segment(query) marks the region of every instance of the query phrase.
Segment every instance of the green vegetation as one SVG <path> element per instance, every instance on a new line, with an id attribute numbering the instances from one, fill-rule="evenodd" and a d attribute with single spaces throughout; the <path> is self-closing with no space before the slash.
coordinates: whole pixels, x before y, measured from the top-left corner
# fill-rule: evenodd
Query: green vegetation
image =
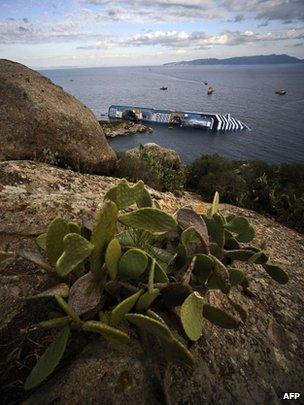
<path id="1" fill-rule="evenodd" d="M 142 180 L 151 187 L 160 191 L 171 191 L 171 192 L 183 190 L 186 180 L 185 171 L 183 167 L 177 167 L 172 162 L 170 158 L 165 154 L 161 157 L 150 150 L 145 150 L 144 148 L 140 148 L 140 152 L 139 157 L 129 156 L 126 154 L 121 154 L 119 157 L 119 161 L 116 172 L 115 174 L 119 177 L 124 177 L 133 182 L 140 180 Z"/>
<path id="2" fill-rule="evenodd" d="M 195 368 L 195 360 L 189 348 L 190 342 L 197 341 L 203 333 L 205 322 L 211 322 L 219 327 L 231 329 L 236 328 L 246 321 L 247 314 L 245 309 L 231 299 L 230 291 L 238 286 L 246 295 L 250 294 L 249 283 L 242 263 L 261 264 L 267 274 L 279 283 L 284 284 L 288 281 L 287 272 L 270 262 L 264 251 L 250 245 L 245 246 L 241 243 L 250 243 L 254 236 L 254 230 L 246 218 L 232 215 L 226 217 L 219 212 L 219 194 L 215 193 L 212 206 L 204 215 L 199 215 L 189 206 L 182 207 L 174 215 L 170 215 L 157 207 L 141 181 L 132 186 L 125 179 L 106 193 L 104 204 L 98 213 L 94 225 L 82 225 L 72 224 L 62 218 L 56 218 L 49 225 L 45 233 L 37 238 L 37 243 L 44 252 L 47 259 L 22 250 L 22 257 L 34 262 L 57 278 L 59 284 L 31 299 L 41 299 L 52 302 L 59 316 L 28 327 L 27 333 L 39 329 L 60 328 L 58 336 L 38 361 L 25 382 L 25 389 L 33 389 L 52 373 L 62 358 L 66 348 L 74 335 L 73 330 L 83 334 L 96 333 L 109 342 L 126 344 L 130 342 L 129 328 L 125 328 L 126 323 L 133 325 L 149 339 L 155 339 L 168 362 L 177 362 L 191 368 Z M 227 297 L 233 314 L 208 304 L 207 290 L 217 290 Z M 2 252 L 3 258 L 13 252 Z"/>
<path id="3" fill-rule="evenodd" d="M 189 166 L 187 176 L 187 187 L 199 193 L 206 201 L 211 201 L 216 190 L 220 193 L 222 202 L 223 202 L 251 209 L 263 214 L 270 216 L 283 223 L 304 233 L 304 164 L 291 164 L 269 165 L 267 163 L 258 161 L 246 162 L 233 161 L 223 158 L 218 155 L 204 155 Z"/>

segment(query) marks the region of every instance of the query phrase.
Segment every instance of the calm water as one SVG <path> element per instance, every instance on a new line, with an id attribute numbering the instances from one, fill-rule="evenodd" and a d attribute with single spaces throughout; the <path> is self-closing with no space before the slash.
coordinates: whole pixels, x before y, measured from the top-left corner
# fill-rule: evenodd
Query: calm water
<path id="1" fill-rule="evenodd" d="M 114 149 L 121 151 L 145 142 L 155 142 L 163 146 L 175 149 L 185 162 L 190 162 L 202 154 L 215 153 L 232 158 L 241 159 L 262 159 L 271 162 L 304 161 L 304 66 L 294 65 L 282 66 L 205 66 L 98 68 L 51 70 L 41 72 L 92 109 L 98 118 L 105 112 L 111 104 L 117 104 L 223 113 L 230 113 L 235 117 L 245 122 L 251 128 L 251 132 L 213 132 L 178 128 L 174 129 L 158 126 L 154 127 L 154 134 L 143 134 L 114 139 L 110 141 Z M 205 80 L 215 88 L 215 93 L 209 97 L 206 93 L 206 87 L 201 83 Z M 277 96 L 274 91 L 281 88 L 286 89 L 287 95 Z M 158 90 L 163 85 L 168 86 L 168 91 Z"/>

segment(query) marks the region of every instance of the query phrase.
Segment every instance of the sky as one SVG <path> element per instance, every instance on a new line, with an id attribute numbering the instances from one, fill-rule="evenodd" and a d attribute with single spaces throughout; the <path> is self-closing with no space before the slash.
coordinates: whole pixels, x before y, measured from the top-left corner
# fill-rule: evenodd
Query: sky
<path id="1" fill-rule="evenodd" d="M 304 59 L 304 0 L 107 0 L 0 0 L 0 57 L 16 61 L 34 68 L 115 66 L 156 65 L 168 62 L 201 58 L 220 58 L 264 54 L 287 54 Z"/>

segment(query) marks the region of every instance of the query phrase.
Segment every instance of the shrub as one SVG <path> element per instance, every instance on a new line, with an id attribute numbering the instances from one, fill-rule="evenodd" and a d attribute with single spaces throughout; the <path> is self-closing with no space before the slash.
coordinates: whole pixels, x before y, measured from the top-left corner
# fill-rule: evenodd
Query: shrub
<path id="1" fill-rule="evenodd" d="M 186 179 L 185 171 L 183 167 L 176 167 L 169 158 L 164 153 L 161 158 L 150 151 L 140 147 L 140 153 L 139 157 L 133 156 L 129 156 L 126 154 L 121 155 L 117 166 L 116 175 L 121 178 L 124 177 L 131 181 L 143 180 L 148 185 L 160 191 L 169 191 L 171 192 L 183 190 Z"/>
<path id="2" fill-rule="evenodd" d="M 200 158 L 193 163 L 188 169 L 187 186 L 198 192 L 209 202 L 215 190 L 220 190 L 222 201 L 255 210 L 265 215 L 268 215 L 289 226 L 293 227 L 302 232 L 304 231 L 303 205 L 304 195 L 304 164 L 290 164 L 270 165 L 261 161 L 244 162 L 230 161 L 217 155 L 207 155 Z"/>
<path id="3" fill-rule="evenodd" d="M 242 177 L 238 175 L 235 171 L 229 171 L 210 173 L 204 176 L 202 176 L 198 186 L 198 191 L 206 200 L 210 202 L 215 192 L 218 191 L 220 194 L 223 201 L 232 204 L 236 204 L 241 205 L 246 191 L 246 183 Z"/>
<path id="4" fill-rule="evenodd" d="M 219 173 L 232 170 L 233 168 L 233 163 L 227 159 L 223 158 L 216 154 L 211 155 L 203 155 L 194 162 L 188 169 L 187 186 L 191 188 L 196 188 L 200 183 L 202 177 L 207 175 L 211 173 Z"/>
<path id="5" fill-rule="evenodd" d="M 33 389 L 52 373 L 60 361 L 68 344 L 73 331 L 98 333 L 106 340 L 115 344 L 129 344 L 131 337 L 123 328 L 124 321 L 140 329 L 141 334 L 152 335 L 168 362 L 177 362 L 191 368 L 196 364 L 193 355 L 176 331 L 183 328 L 187 341 L 197 341 L 203 333 L 203 319 L 219 327 L 233 329 L 238 327 L 246 322 L 247 311 L 228 296 L 231 289 L 241 286 L 245 293 L 249 295 L 249 283 L 245 272 L 240 263 L 261 264 L 266 273 L 279 283 L 286 284 L 289 278 L 284 270 L 269 261 L 268 256 L 261 250 L 250 245 L 255 231 L 246 218 L 232 215 L 225 217 L 218 211 L 219 196 L 216 192 L 211 208 L 201 217 L 189 206 L 179 209 L 173 217 L 158 208 L 141 181 L 132 186 L 124 180 L 106 193 L 104 205 L 97 214 L 94 224 L 82 226 L 67 221 L 63 218 L 56 218 L 49 225 L 45 233 L 36 238 L 38 245 L 45 251 L 48 262 L 30 252 L 21 251 L 16 254 L 32 261 L 65 281 L 31 299 L 55 300 L 62 313 L 59 317 L 41 322 L 28 328 L 28 332 L 39 329 L 59 328 L 60 332 L 55 340 L 40 358 L 25 382 L 25 389 Z M 235 314 L 229 313 L 207 303 L 205 297 L 207 291 L 216 289 L 223 293 Z M 170 315 L 180 306 L 179 324 Z M 2 252 L 0 258 L 5 257 L 13 252 Z M 82 268 L 84 275 L 77 279 L 77 275 Z M 166 315 L 167 322 L 162 318 L 161 313 Z"/>

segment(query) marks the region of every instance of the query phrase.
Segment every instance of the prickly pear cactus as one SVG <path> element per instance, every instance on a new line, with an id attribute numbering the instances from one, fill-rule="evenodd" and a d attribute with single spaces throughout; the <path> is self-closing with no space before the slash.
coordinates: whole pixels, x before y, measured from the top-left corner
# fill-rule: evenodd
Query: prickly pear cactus
<path id="1" fill-rule="evenodd" d="M 8 252 L 13 256 L 18 255 L 51 272 L 56 271 L 60 277 L 71 276 L 51 289 L 43 292 L 34 297 L 28 297 L 29 302 L 39 299 L 55 300 L 62 315 L 28 327 L 28 332 L 39 329 L 62 328 L 59 336 L 37 363 L 26 383 L 26 388 L 30 389 L 44 380 L 56 367 L 67 345 L 70 331 L 76 330 L 80 333 L 96 333 L 109 342 L 127 344 L 137 330 L 142 338 L 144 333 L 156 340 L 165 360 L 193 368 L 196 362 L 189 348 L 178 336 L 179 330 L 184 329 L 183 337 L 192 342 L 198 341 L 203 333 L 203 326 L 207 321 L 221 328 L 234 329 L 245 323 L 248 315 L 246 310 L 229 296 L 230 291 L 235 288 L 250 297 L 250 285 L 245 273 L 243 264 L 262 267 L 266 276 L 281 284 L 288 283 L 288 274 L 274 263 L 270 263 L 268 256 L 263 250 L 251 245 L 243 245 L 254 240 L 254 229 L 245 217 L 225 216 L 220 212 L 219 196 L 216 192 L 211 208 L 201 216 L 189 206 L 183 207 L 173 216 L 161 210 L 160 204 L 153 200 L 141 181 L 133 185 L 123 180 L 106 193 L 104 203 L 97 215 L 91 230 L 58 217 L 51 222 L 45 233 L 37 237 L 37 244 L 46 254 L 49 262 L 44 262 L 44 257 L 23 250 L 18 253 Z M 207 303 L 206 293 L 213 289 L 218 290 L 233 309 L 235 315 Z M 131 334 L 125 331 L 126 322 L 135 329 Z M 80 269 L 81 276 L 74 281 Z M 9 254 L 2 252 L 4 259 Z"/>

